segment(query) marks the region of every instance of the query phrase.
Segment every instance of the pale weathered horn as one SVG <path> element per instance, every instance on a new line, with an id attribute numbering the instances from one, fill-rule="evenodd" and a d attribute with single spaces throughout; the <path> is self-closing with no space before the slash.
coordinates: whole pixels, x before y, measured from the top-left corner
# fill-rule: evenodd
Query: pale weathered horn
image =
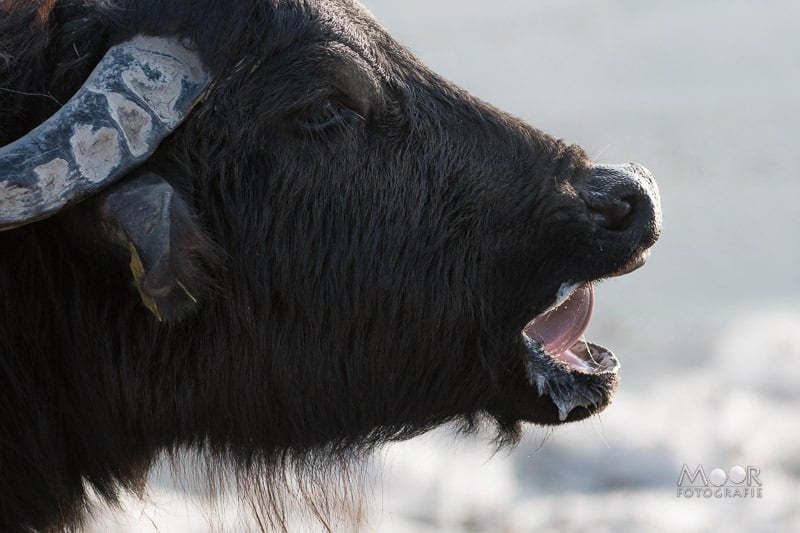
<path id="1" fill-rule="evenodd" d="M 58 112 L 22 138 L 0 149 L 0 231 L 29 223 L 53 215 L 66 205 L 75 203 L 105 188 L 153 154 L 160 142 L 176 128 L 200 99 L 211 78 L 207 69 L 189 43 L 177 39 L 140 35 L 109 49 L 82 87 Z"/>

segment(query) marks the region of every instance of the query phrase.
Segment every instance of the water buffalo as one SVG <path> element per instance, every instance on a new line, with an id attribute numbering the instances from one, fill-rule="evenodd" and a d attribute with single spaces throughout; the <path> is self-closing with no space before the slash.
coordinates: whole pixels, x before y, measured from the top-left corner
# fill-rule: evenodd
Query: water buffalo
<path id="1" fill-rule="evenodd" d="M 471 428 L 488 420 L 502 442 L 514 442 L 522 423 L 555 424 L 582 419 L 605 408 L 616 388 L 619 364 L 610 350 L 581 340 L 592 310 L 592 282 L 640 267 L 660 232 L 660 201 L 651 175 L 639 165 L 595 166 L 579 147 L 568 145 L 478 100 L 437 76 L 397 42 L 354 0 L 240 0 L 233 2 L 171 0 L 0 0 L 0 362 L 0 531 L 65 528 L 79 523 L 89 489 L 112 502 L 122 490 L 137 490 L 158 453 L 187 447 L 205 449 L 238 471 L 266 475 L 309 459 L 359 455 L 386 441 L 408 438 L 450 420 Z"/>

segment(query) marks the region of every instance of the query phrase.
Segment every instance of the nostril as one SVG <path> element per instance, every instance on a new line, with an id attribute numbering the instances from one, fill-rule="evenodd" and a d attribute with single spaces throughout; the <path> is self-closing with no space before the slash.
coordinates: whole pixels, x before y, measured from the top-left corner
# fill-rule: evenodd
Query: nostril
<path id="1" fill-rule="evenodd" d="M 622 165 L 593 165 L 585 180 L 581 182 L 578 190 L 585 209 L 584 216 L 594 223 L 596 228 L 623 233 L 619 236 L 633 241 L 652 244 L 658 236 L 661 222 L 661 214 L 659 196 L 651 174 L 642 166 L 634 164 Z"/>
<path id="2" fill-rule="evenodd" d="M 622 231 L 626 229 L 630 226 L 631 214 L 633 210 L 633 198 L 606 198 L 588 197 L 586 201 L 592 220 L 600 226 L 613 231 Z"/>

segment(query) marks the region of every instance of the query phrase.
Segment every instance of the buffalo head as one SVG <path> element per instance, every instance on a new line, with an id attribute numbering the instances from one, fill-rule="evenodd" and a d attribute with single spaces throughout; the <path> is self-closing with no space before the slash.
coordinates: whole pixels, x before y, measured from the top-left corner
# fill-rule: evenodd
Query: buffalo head
<path id="1" fill-rule="evenodd" d="M 8 90 L 0 104 L 0 202 L 0 286 L 3 313 L 0 325 L 0 388 L 14 424 L 0 440 L 0 506 L 37 525 L 28 508 L 71 509 L 83 479 L 111 494 L 115 483 L 134 478 L 159 449 L 196 444 L 231 453 L 239 463 L 322 449 L 353 449 L 411 436 L 446 421 L 494 420 L 501 436 L 513 440 L 522 420 L 548 425 L 584 418 L 606 407 L 617 384 L 619 364 L 610 350 L 581 339 L 591 313 L 594 282 L 640 267 L 660 231 L 659 197 L 651 175 L 639 164 L 595 165 L 579 147 L 568 145 L 478 100 L 437 76 L 394 40 L 362 7 L 348 0 L 207 2 L 129 0 L 114 2 L 11 4 L 0 27 L 0 81 Z M 52 471 L 63 489 L 43 491 L 22 473 Z M 49 98 L 30 104 L 34 91 L 66 103 L 57 111 Z M 7 443 L 31 442 L 25 453 Z"/>

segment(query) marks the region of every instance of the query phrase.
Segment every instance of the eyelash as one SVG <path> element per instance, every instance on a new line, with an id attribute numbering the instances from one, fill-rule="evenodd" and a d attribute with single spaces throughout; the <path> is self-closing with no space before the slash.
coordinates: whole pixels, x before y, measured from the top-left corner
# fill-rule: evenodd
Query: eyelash
<path id="1" fill-rule="evenodd" d="M 324 130 L 334 126 L 341 125 L 354 119 L 365 121 L 363 117 L 338 99 L 332 98 L 327 98 L 322 104 L 311 109 L 302 112 L 297 116 L 297 120 L 303 129 L 314 132 Z"/>

